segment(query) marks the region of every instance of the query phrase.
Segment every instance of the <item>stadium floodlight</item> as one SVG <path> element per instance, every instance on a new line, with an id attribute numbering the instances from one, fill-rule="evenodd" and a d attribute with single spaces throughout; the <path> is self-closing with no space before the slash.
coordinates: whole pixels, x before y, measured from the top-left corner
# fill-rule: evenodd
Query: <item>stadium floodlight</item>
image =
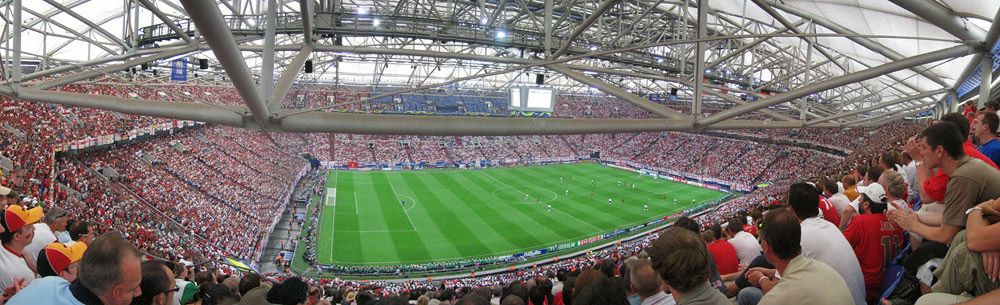
<path id="1" fill-rule="evenodd" d="M 595 51 L 599 48 L 597 46 L 593 46 L 593 44 L 590 48 L 591 51 Z"/>
<path id="2" fill-rule="evenodd" d="M 373 25 L 374 27 L 378 27 L 380 24 L 380 19 L 376 18 L 374 19 L 373 20 Z"/>
<path id="3" fill-rule="evenodd" d="M 357 11 L 359 15 L 366 15 L 368 12 L 368 8 L 364 6 L 360 6 L 362 7 L 358 7 Z"/>
<path id="4" fill-rule="evenodd" d="M 488 24 L 488 18 L 484 16 L 484 17 L 481 18 L 481 24 L 485 25 Z"/>
<path id="5" fill-rule="evenodd" d="M 496 37 L 499 38 L 505 38 L 506 36 L 506 32 L 502 30 L 498 30 L 496 34 Z"/>
<path id="6" fill-rule="evenodd" d="M 663 62 L 663 58 L 657 58 L 657 63 L 661 63 Z"/>

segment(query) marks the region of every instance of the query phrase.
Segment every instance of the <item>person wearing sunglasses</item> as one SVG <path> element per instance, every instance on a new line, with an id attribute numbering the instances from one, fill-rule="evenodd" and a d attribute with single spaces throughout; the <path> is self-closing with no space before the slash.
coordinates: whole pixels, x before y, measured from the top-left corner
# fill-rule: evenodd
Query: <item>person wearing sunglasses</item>
<path id="1" fill-rule="evenodd" d="M 167 265 L 160 261 L 149 260 L 142 263 L 142 279 L 140 283 L 141 295 L 132 299 L 131 305 L 168 305 L 173 299 L 175 293 L 179 291 L 173 279 L 173 272 Z"/>

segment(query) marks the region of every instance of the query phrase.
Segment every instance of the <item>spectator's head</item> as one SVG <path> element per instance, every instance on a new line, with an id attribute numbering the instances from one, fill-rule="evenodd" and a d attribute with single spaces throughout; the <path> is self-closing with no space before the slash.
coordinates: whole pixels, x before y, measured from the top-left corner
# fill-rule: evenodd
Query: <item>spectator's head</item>
<path id="1" fill-rule="evenodd" d="M 619 274 L 625 279 L 626 283 L 630 283 L 630 272 L 634 265 L 639 259 L 635 256 L 630 256 L 620 265 L 619 270 Z"/>
<path id="2" fill-rule="evenodd" d="M 601 272 L 607 277 L 614 277 L 617 268 L 617 264 L 611 259 L 606 259 L 601 261 L 596 268 Z M 529 286 L 533 286 L 534 281 L 529 280 Z"/>
<path id="3" fill-rule="evenodd" d="M 477 295 L 467 295 L 455 302 L 455 305 L 488 305 L 490 304 L 488 299 L 484 299 Z M 400 304 L 406 304 L 405 302 Z"/>
<path id="4" fill-rule="evenodd" d="M 796 217 L 800 220 L 804 220 L 812 217 L 816 217 L 819 213 L 819 196 L 815 187 L 806 183 L 797 183 L 790 186 L 788 197 L 789 206 Z"/>
<path id="5" fill-rule="evenodd" d="M 9 205 L 0 216 L 0 226 L 2 226 L 4 232 L 0 234 L 0 243 L 7 247 L 18 251 L 32 242 L 34 235 L 34 224 L 42 218 L 43 212 L 41 207 L 27 209 L 18 205 Z"/>
<path id="6" fill-rule="evenodd" d="M 198 287 L 205 285 L 207 283 L 216 283 L 216 277 L 214 273 L 210 271 L 202 271 L 195 274 L 195 282 Z"/>
<path id="7" fill-rule="evenodd" d="M 999 125 L 1000 125 L 1000 117 L 993 111 L 986 111 L 978 114 L 972 125 L 972 132 L 977 139 L 990 139 L 996 137 L 996 133 Z"/>
<path id="8" fill-rule="evenodd" d="M 878 181 L 879 184 L 885 187 L 885 191 L 889 200 L 905 199 L 903 197 L 907 189 L 907 186 L 901 174 L 893 170 L 887 170 L 882 173 Z"/>
<path id="9" fill-rule="evenodd" d="M 201 305 L 216 305 L 231 304 L 235 303 L 236 299 L 230 288 L 222 284 L 212 283 L 206 283 L 206 286 L 199 286 L 198 290 L 198 294 L 201 301 Z M 271 301 L 270 292 L 268 295 L 268 302 L 279 304 L 305 304 L 304 300 L 298 303 L 278 303 Z M 305 296 L 303 293 L 303 299 Z"/>
<path id="10" fill-rule="evenodd" d="M 844 185 L 845 188 L 849 188 L 855 185 L 857 181 L 856 182 L 856 178 L 852 175 L 846 175 L 842 177 L 842 181 L 841 181 Z"/>
<path id="11" fill-rule="evenodd" d="M 633 291 L 643 298 L 646 298 L 658 293 L 661 289 L 661 283 L 660 278 L 656 271 L 653 270 L 651 261 L 647 259 L 637 260 L 630 272 L 630 284 Z"/>
<path id="12" fill-rule="evenodd" d="M 294 305 L 303 304 L 307 299 L 307 294 L 310 287 L 298 277 L 292 277 L 279 284 L 273 286 L 267 293 L 267 300 L 268 302 L 280 305 Z"/>
<path id="13" fill-rule="evenodd" d="M 682 216 L 674 222 L 673 226 L 687 229 L 693 232 L 697 233 L 700 231 L 700 227 L 698 223 L 694 220 L 686 216 Z"/>
<path id="14" fill-rule="evenodd" d="M 839 191 L 839 187 L 836 182 L 837 181 L 830 179 L 826 179 L 828 180 L 823 180 L 820 184 L 822 187 L 824 195 L 828 196 L 828 197 L 838 193 Z"/>
<path id="15" fill-rule="evenodd" d="M 575 294 L 580 291 L 584 288 L 596 282 L 601 279 L 606 277 L 604 274 L 596 270 L 590 269 L 580 272 L 580 275 L 575 279 L 574 290 Z M 512 294 L 515 287 L 512 284 Z"/>
<path id="16" fill-rule="evenodd" d="M 83 286 L 96 295 L 106 304 L 129 304 L 133 298 L 142 294 L 140 284 L 142 279 L 141 266 L 141 253 L 127 241 L 123 239 L 120 233 L 114 231 L 102 235 L 89 245 L 80 262 L 78 279 Z"/>
<path id="17" fill-rule="evenodd" d="M 20 195 L 18 191 L 5 187 L 0 186 L 0 194 L 3 194 L 4 199 L 7 206 L 14 205 L 18 203 Z"/>
<path id="18" fill-rule="evenodd" d="M 904 164 L 908 164 L 913 161 L 913 159 L 911 155 L 909 153 L 904 151 L 901 156 L 902 160 Z"/>
<path id="19" fill-rule="evenodd" d="M 505 297 L 501 303 L 501 305 L 525 305 L 524 301 L 518 296 L 514 295 L 507 295 L 509 296 Z"/>
<path id="20" fill-rule="evenodd" d="M 898 152 L 894 151 L 890 151 L 884 153 L 880 155 L 879 160 L 880 168 L 883 170 L 895 169 L 897 166 L 902 164 L 901 157 Z"/>
<path id="21" fill-rule="evenodd" d="M 682 293 L 686 292 L 707 281 L 708 277 L 708 267 L 710 259 L 706 246 L 695 233 L 685 229 L 677 228 L 667 228 L 652 244 L 648 250 L 653 268 L 659 275 L 665 284 L 671 288 Z M 734 225 L 731 219 L 730 226 Z M 739 224 L 740 229 L 743 224 Z"/>
<path id="22" fill-rule="evenodd" d="M 715 241 L 715 235 L 711 230 L 707 230 L 702 232 L 701 231 L 700 235 L 704 241 L 708 244 L 710 244 Z"/>
<path id="23" fill-rule="evenodd" d="M 929 168 L 937 168 L 945 162 L 957 160 L 961 158 L 965 155 L 963 149 L 964 137 L 962 137 L 958 127 L 954 123 L 948 122 L 940 122 L 924 129 L 922 133 L 923 139 L 921 146 L 925 165 Z"/>
<path id="24" fill-rule="evenodd" d="M 997 112 L 1000 108 L 1000 99 L 995 99 L 988 101 L 985 105 L 985 107 L 986 111 L 995 112 Z"/>
<path id="25" fill-rule="evenodd" d="M 262 279 L 260 275 L 253 272 L 251 272 L 244 275 L 242 279 L 240 279 L 239 286 L 239 295 L 245 295 L 250 290 L 259 287 L 262 283 Z"/>
<path id="26" fill-rule="evenodd" d="M 544 304 L 546 298 L 546 294 L 541 286 L 535 285 L 537 286 L 532 286 L 529 290 L 529 299 L 532 304 Z"/>
<path id="27" fill-rule="evenodd" d="M 174 264 L 174 268 L 173 272 L 175 278 L 180 279 L 186 279 L 188 275 L 188 272 L 189 268 L 184 264 L 180 262 L 178 262 Z"/>
<path id="28" fill-rule="evenodd" d="M 788 261 L 797 256 L 801 253 L 801 231 L 798 219 L 790 212 L 784 209 L 777 209 L 771 211 L 765 215 L 761 234 L 763 242 L 761 244 L 767 261 L 774 265 L 778 265 L 778 261 Z"/>
<path id="29" fill-rule="evenodd" d="M 240 278 L 237 276 L 229 276 L 222 281 L 222 284 L 231 289 L 233 295 L 240 295 L 239 288 Z"/>
<path id="30" fill-rule="evenodd" d="M 573 304 L 580 305 L 629 305 L 625 289 L 625 285 L 620 278 L 605 277 L 581 290 L 574 298 Z"/>
<path id="31" fill-rule="evenodd" d="M 714 239 L 717 240 L 722 240 L 723 238 L 723 231 L 720 224 L 718 223 L 714 223 L 710 228 L 710 229 L 714 235 Z"/>
<path id="32" fill-rule="evenodd" d="M 856 183 L 861 181 L 864 179 L 865 175 L 868 171 L 869 167 L 864 164 L 860 164 L 855 167 L 854 175 Z"/>
<path id="33" fill-rule="evenodd" d="M 877 182 L 883 171 L 883 169 L 879 167 L 870 167 L 866 175 L 866 185 L 869 184 Z"/>
<path id="34" fill-rule="evenodd" d="M 575 288 L 576 276 L 567 276 L 566 280 L 563 283 L 562 299 L 564 304 L 572 305 L 573 292 Z"/>
<path id="35" fill-rule="evenodd" d="M 731 238 L 740 232 L 743 232 L 743 227 L 745 224 L 745 219 L 742 217 L 736 216 L 738 217 L 733 217 L 729 219 L 726 228 L 727 233 L 728 231 L 728 236 Z"/>
<path id="36" fill-rule="evenodd" d="M 71 240 L 87 244 L 91 243 L 96 237 L 93 231 L 93 223 L 86 221 L 80 220 L 74 222 L 69 227 L 68 231 L 70 235 Z"/>
<path id="37" fill-rule="evenodd" d="M 167 265 L 159 261 L 150 260 L 142 263 L 142 279 L 140 283 L 142 294 L 132 300 L 132 305 L 166 305 L 170 304 L 177 290 L 172 271 Z"/>
<path id="38" fill-rule="evenodd" d="M 66 231 L 67 226 L 67 222 L 69 219 L 70 213 L 64 209 L 56 207 L 52 207 L 46 212 L 44 216 L 44 221 L 50 228 L 52 232 Z"/>
<path id="39" fill-rule="evenodd" d="M 971 120 L 965 117 L 958 113 L 950 113 L 950 114 L 943 115 L 939 122 L 949 122 L 955 124 L 963 143 L 967 138 L 968 138 L 971 126 L 970 122 Z"/>
<path id="40" fill-rule="evenodd" d="M 873 183 L 861 190 L 861 196 L 859 200 L 859 207 L 860 211 L 857 211 L 861 214 L 876 213 L 880 213 L 886 209 L 887 205 L 887 198 L 884 186 L 878 183 Z"/>
<path id="41" fill-rule="evenodd" d="M 53 243 L 40 250 L 37 260 L 36 265 L 38 273 L 41 277 L 52 276 L 58 276 L 63 278 L 70 282 L 75 281 L 77 277 L 79 266 L 78 262 L 86 251 L 88 245 L 81 243 L 76 243 L 71 246 L 67 246 L 60 243 Z"/>

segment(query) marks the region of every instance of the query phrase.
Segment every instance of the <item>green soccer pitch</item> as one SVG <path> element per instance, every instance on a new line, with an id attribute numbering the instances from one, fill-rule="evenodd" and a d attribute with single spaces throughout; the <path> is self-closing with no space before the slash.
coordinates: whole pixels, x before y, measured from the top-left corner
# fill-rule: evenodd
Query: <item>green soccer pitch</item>
<path id="1" fill-rule="evenodd" d="M 629 227 L 679 212 L 692 206 L 724 197 L 727 193 L 649 176 L 639 177 L 638 173 L 593 163 L 484 169 L 480 170 L 360 171 L 331 171 L 323 197 L 317 242 L 317 260 L 319 264 L 340 265 L 388 265 L 433 263 L 514 254 L 572 242 Z"/>

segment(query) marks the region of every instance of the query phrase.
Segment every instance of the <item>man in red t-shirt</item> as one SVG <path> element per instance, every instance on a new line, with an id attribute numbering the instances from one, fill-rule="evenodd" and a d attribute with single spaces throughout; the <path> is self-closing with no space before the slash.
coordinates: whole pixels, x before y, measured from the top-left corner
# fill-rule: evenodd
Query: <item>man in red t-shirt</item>
<path id="1" fill-rule="evenodd" d="M 924 177 L 928 177 L 921 185 L 924 192 L 921 196 L 924 204 L 943 201 L 945 196 L 949 176 L 941 171 L 927 173 L 928 169 L 922 165 L 923 159 L 921 152 L 919 150 L 919 140 L 915 137 L 909 140 L 906 148 L 913 160 L 917 162 L 918 180 Z M 942 117 L 941 122 L 951 122 L 958 126 L 959 131 L 965 141 L 963 144 L 963 150 L 966 156 L 972 157 L 983 161 L 996 169 L 1000 169 L 994 162 L 980 152 L 976 148 L 972 142 L 968 140 L 968 136 L 970 129 L 970 123 L 966 118 L 957 114 L 950 114 Z M 922 196 L 926 193 L 926 197 Z"/>
<path id="2" fill-rule="evenodd" d="M 867 300 L 869 304 L 876 302 L 881 291 L 881 285 L 884 271 L 892 258 L 896 256 L 903 242 L 902 229 L 891 222 L 883 213 L 887 208 L 888 197 L 883 186 L 877 183 L 872 183 L 862 193 L 859 209 L 862 213 L 853 218 L 844 235 L 853 248 L 860 264 L 864 276 L 867 295 Z M 906 186 L 898 186 L 892 191 L 898 194 L 892 198 L 897 198 L 902 195 Z"/>
<path id="3" fill-rule="evenodd" d="M 708 249 L 711 253 L 716 263 L 719 274 L 724 277 L 730 274 L 739 273 L 739 259 L 734 247 L 727 241 L 721 238 L 721 228 L 717 225 L 702 234 Z"/>

